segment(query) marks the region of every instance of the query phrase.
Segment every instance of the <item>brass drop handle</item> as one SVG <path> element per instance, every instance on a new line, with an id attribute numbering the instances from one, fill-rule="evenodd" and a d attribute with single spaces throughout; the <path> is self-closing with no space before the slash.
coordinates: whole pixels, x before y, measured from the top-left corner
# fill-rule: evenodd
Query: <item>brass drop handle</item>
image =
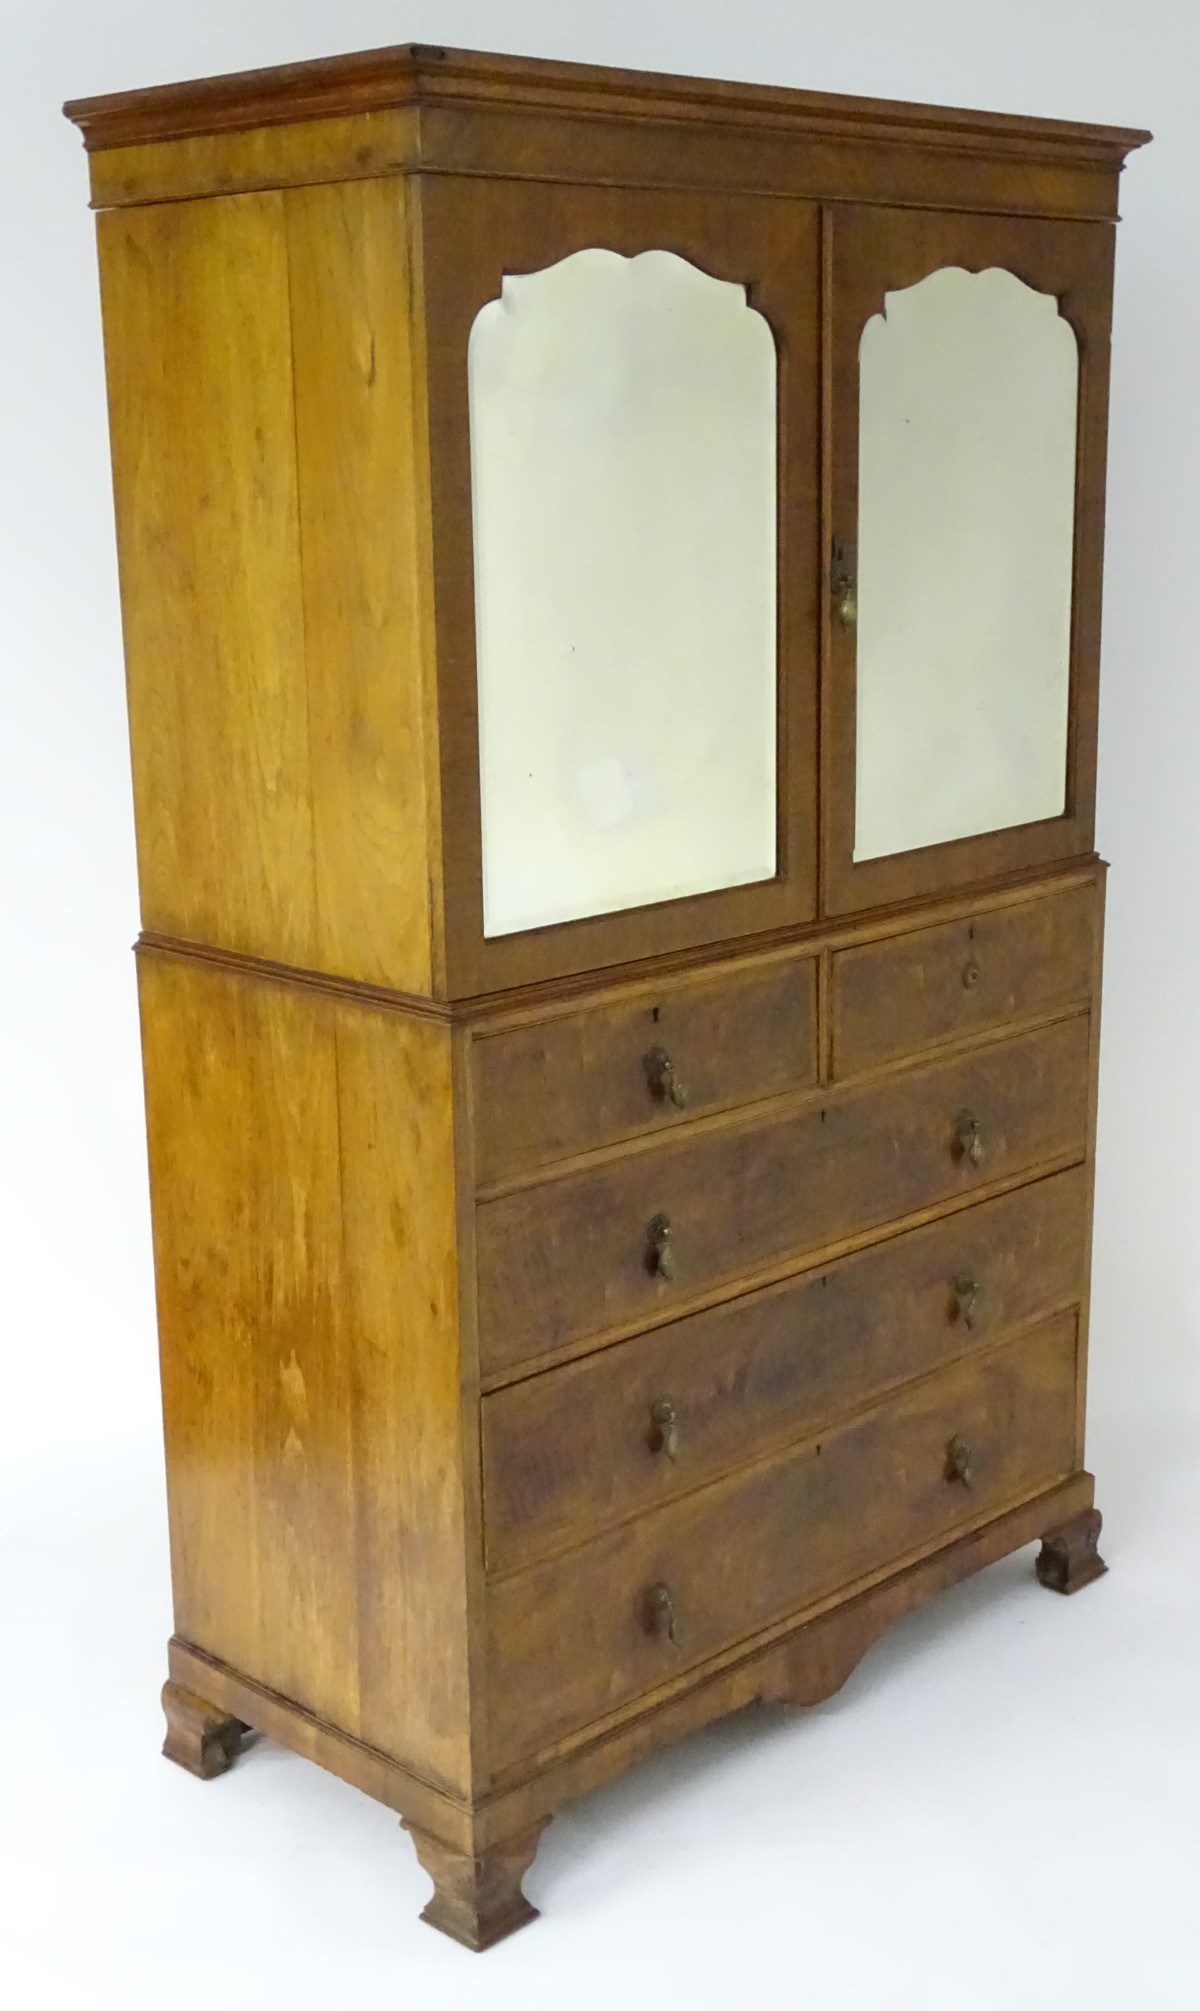
<path id="1" fill-rule="evenodd" d="M 651 1272 L 668 1281 L 676 1276 L 676 1256 L 670 1219 L 664 1214 L 657 1214 L 647 1226 L 647 1266 Z"/>
<path id="2" fill-rule="evenodd" d="M 643 1063 L 651 1095 L 660 1103 L 669 1103 L 678 1109 L 686 1108 L 688 1101 L 687 1085 L 680 1079 L 673 1060 L 665 1049 L 660 1046 L 651 1050 L 644 1058 Z"/>
<path id="3" fill-rule="evenodd" d="M 963 967 L 961 977 L 963 987 L 968 990 L 974 989 L 982 975 L 982 969 L 977 960 L 972 956 Z"/>
<path id="4" fill-rule="evenodd" d="M 650 1631 L 663 1635 L 675 1646 L 680 1646 L 680 1633 L 673 1599 L 669 1587 L 661 1582 L 651 1587 L 646 1596 L 646 1606 Z"/>
<path id="5" fill-rule="evenodd" d="M 651 1427 L 650 1443 L 652 1451 L 664 1453 L 667 1459 L 673 1463 L 677 1460 L 680 1442 L 679 1421 L 675 1402 L 669 1397 L 659 1397 L 652 1403 L 650 1411 Z"/>
<path id="6" fill-rule="evenodd" d="M 983 1159 L 984 1151 L 981 1120 L 967 1108 L 960 1112 L 956 1121 L 956 1149 L 958 1156 L 966 1158 L 973 1167 L 978 1167 Z"/>
<path id="7" fill-rule="evenodd" d="M 855 570 L 851 548 L 839 541 L 835 541 L 831 548 L 830 575 L 830 591 L 837 616 L 844 627 L 853 627 L 857 619 L 857 598 Z"/>
<path id="8" fill-rule="evenodd" d="M 980 1285 L 977 1280 L 967 1273 L 959 1273 L 953 1280 L 953 1289 L 957 1302 L 959 1314 L 968 1330 L 973 1330 L 977 1323 L 979 1312 Z"/>
<path id="9" fill-rule="evenodd" d="M 959 1483 L 968 1488 L 972 1485 L 973 1456 L 970 1446 L 961 1435 L 955 1435 L 948 1443 L 946 1453 L 945 1478 L 950 1483 Z"/>

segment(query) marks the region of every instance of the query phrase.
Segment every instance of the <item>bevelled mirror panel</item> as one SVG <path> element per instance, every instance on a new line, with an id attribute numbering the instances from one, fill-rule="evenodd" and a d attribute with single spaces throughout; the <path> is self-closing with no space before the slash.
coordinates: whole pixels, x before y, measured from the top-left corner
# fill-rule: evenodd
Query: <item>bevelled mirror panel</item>
<path id="1" fill-rule="evenodd" d="M 885 312 L 868 321 L 861 337 L 857 613 L 856 861 L 1060 816 L 1066 803 L 1078 377 L 1078 341 L 1054 300 L 998 267 L 974 273 L 948 266 L 885 298 Z"/>
<path id="2" fill-rule="evenodd" d="M 504 277 L 501 296 L 480 310 L 469 338 L 469 385 L 485 936 L 489 937 L 773 878 L 776 872 L 776 358 L 773 334 L 740 285 L 715 279 L 672 253 L 651 249 L 631 258 L 591 247 L 533 274 Z"/>

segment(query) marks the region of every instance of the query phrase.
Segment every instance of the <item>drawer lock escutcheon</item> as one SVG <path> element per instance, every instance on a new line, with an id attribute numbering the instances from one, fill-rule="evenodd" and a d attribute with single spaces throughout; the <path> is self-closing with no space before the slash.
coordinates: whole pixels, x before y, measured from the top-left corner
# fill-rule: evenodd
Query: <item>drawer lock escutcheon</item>
<path id="1" fill-rule="evenodd" d="M 669 1587 L 661 1582 L 651 1587 L 646 1596 L 646 1608 L 649 1630 L 664 1637 L 674 1646 L 680 1646 L 680 1634 L 674 1602 Z"/>
<path id="2" fill-rule="evenodd" d="M 647 1226 L 647 1264 L 650 1271 L 665 1280 L 670 1281 L 676 1276 L 676 1255 L 670 1219 L 664 1214 L 657 1214 Z"/>
<path id="3" fill-rule="evenodd" d="M 687 1086 L 679 1077 L 674 1062 L 666 1050 L 662 1046 L 653 1048 L 645 1057 L 643 1064 L 652 1097 L 661 1104 L 668 1103 L 678 1109 L 685 1109 L 689 1100 Z"/>
<path id="4" fill-rule="evenodd" d="M 671 1463 L 678 1459 L 680 1440 L 678 1412 L 674 1401 L 669 1397 L 658 1397 L 650 1407 L 651 1430 L 650 1441 L 651 1450 L 656 1453 L 663 1453 Z"/>
<path id="5" fill-rule="evenodd" d="M 974 957 L 971 957 L 963 968 L 961 975 L 963 987 L 968 990 L 974 989 L 978 983 L 982 975 L 981 967 Z"/>
<path id="6" fill-rule="evenodd" d="M 981 1120 L 967 1108 L 960 1112 L 956 1121 L 955 1147 L 957 1156 L 964 1158 L 974 1167 L 978 1167 L 984 1158 L 984 1147 Z"/>
<path id="7" fill-rule="evenodd" d="M 945 1478 L 950 1483 L 959 1483 L 968 1488 L 972 1485 L 973 1459 L 971 1448 L 962 1435 L 956 1435 L 949 1441 L 946 1452 Z"/>

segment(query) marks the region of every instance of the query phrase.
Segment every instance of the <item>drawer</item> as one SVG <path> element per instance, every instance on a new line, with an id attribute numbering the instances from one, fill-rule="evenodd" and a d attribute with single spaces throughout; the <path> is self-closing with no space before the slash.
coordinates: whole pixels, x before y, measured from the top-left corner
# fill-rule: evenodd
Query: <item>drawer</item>
<path id="1" fill-rule="evenodd" d="M 682 1672 L 846 1586 L 936 1546 L 959 1529 L 1047 1488 L 1076 1469 L 1076 1321 L 1069 1313 L 1014 1340 L 981 1360 L 965 1361 L 774 1461 L 707 1487 L 562 1557 L 491 1586 L 488 1596 L 491 1659 L 489 1723 L 493 1766 L 502 1768 L 541 1750 L 674 1679 Z M 969 1483 L 955 1477 L 956 1461 L 967 1468 Z"/>
<path id="2" fill-rule="evenodd" d="M 833 1071 L 839 1079 L 915 1052 L 937 1042 L 1003 1026 L 1006 1022 L 1088 1000 L 1092 988 L 1096 933 L 1100 911 L 1100 886 L 1090 884 L 836 953 L 832 959 Z"/>
<path id="3" fill-rule="evenodd" d="M 695 1134 L 636 1148 L 584 1172 L 531 1185 L 480 1204 L 476 1212 L 480 1359 L 485 1375 L 605 1332 L 665 1322 L 698 1294 L 926 1208 L 978 1192 L 988 1182 L 1085 1157 L 1089 1074 L 1088 1020 L 1085 1015 L 876 1083 L 836 1090 L 781 1111 L 709 1125 Z"/>
<path id="4" fill-rule="evenodd" d="M 806 1088 L 816 1080 L 816 965 L 810 956 L 673 985 L 520 1027 L 475 1034 L 473 1052 L 477 1177 L 480 1184 L 622 1139 L 669 1128 L 683 1117 Z"/>
<path id="5" fill-rule="evenodd" d="M 553 1368 L 483 1399 L 485 1527 L 489 1568 L 505 1571 L 694 1488 L 870 1398 L 993 1343 L 1005 1330 L 1076 1303 L 1085 1285 L 1088 1192 L 1085 1170 L 1079 1167 L 979 1204 L 830 1265 L 644 1334 L 570 1365 Z"/>

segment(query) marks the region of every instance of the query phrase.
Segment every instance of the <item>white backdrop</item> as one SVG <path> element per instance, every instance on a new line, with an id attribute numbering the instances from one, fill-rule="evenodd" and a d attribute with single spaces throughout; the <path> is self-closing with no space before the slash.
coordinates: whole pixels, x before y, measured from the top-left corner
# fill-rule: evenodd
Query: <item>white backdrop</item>
<path id="1" fill-rule="evenodd" d="M 298 2005 L 420 1990 L 432 2005 L 687 2001 L 765 2003 L 784 1986 L 828 2007 L 924 2004 L 933 1992 L 1008 2011 L 1086 1991 L 1091 2002 L 1195 2006 L 1184 1939 L 1197 1790 L 1196 1471 L 1200 1400 L 1196 1247 L 1200 1078 L 1193 1032 L 1200 952 L 1196 931 L 1200 402 L 1196 392 L 1200 130 L 1195 114 L 1196 15 L 1172 0 L 843 0 L 822 8 L 752 0 L 611 0 L 585 8 L 517 0 L 212 0 L 195 9 L 149 0 L 7 0 L 1 27 L 0 396 L 0 1336 L 4 1598 L 0 1600 L 0 1705 L 14 1778 L 0 1806 L 0 1988 L 12 1972 L 16 2006 L 289 2002 Z M 572 1812 L 549 1832 L 528 1888 L 548 1909 L 542 1925 L 477 1963 L 412 1924 L 426 1886 L 387 1813 L 269 1748 L 209 1790 L 157 1762 L 156 1694 L 169 1626 L 148 1223 L 132 956 L 137 907 L 95 266 L 82 148 L 57 111 L 63 98 L 371 46 L 401 38 L 1153 127 L 1124 177 L 1113 372 L 1098 843 L 1111 860 L 1096 1253 L 1090 1456 L 1109 1526 L 1110 1578 L 1070 1604 L 1029 1590 L 1025 1557 L 899 1629 L 836 1701 L 802 1722 L 769 1716 L 724 1727 Z"/>

